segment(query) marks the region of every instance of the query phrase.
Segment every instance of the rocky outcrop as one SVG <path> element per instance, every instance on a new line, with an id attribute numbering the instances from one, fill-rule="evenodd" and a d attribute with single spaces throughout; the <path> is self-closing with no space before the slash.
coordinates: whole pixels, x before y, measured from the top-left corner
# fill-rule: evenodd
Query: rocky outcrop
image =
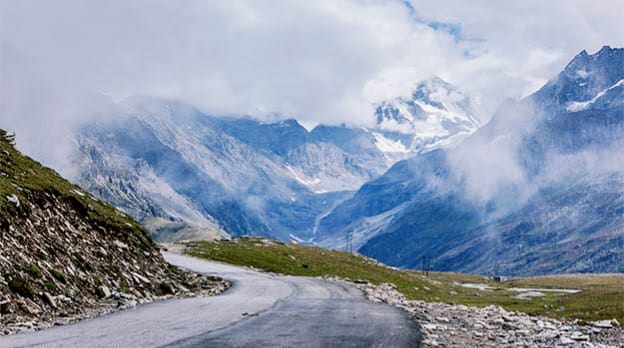
<path id="1" fill-rule="evenodd" d="M 387 303 L 403 309 L 410 313 L 419 324 L 423 338 L 422 347 L 617 347 L 621 347 L 624 340 L 624 331 L 616 320 L 608 320 L 596 322 L 568 321 L 507 311 L 501 307 L 492 305 L 482 308 L 418 301 L 409 301 L 391 284 L 382 284 L 377 286 L 364 282 L 355 285 L 364 291 L 369 300 Z"/>
<path id="2" fill-rule="evenodd" d="M 53 172 L 19 153 L 12 145 L 10 137 L 0 130 L 0 335 L 26 330 L 32 330 L 56 324 L 64 324 L 142 303 L 177 296 L 212 295 L 222 292 L 229 285 L 220 279 L 183 271 L 167 264 L 145 230 L 130 218 L 59 177 Z"/>

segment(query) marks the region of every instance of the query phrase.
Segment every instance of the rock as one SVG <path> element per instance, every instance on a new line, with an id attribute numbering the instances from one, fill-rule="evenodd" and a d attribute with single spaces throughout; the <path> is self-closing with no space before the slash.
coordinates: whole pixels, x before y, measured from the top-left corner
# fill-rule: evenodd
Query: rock
<path id="1" fill-rule="evenodd" d="M 20 207 L 20 202 L 18 198 L 15 194 L 10 194 L 12 195 L 7 195 L 6 198 L 9 202 L 14 204 L 16 208 Z"/>
<path id="2" fill-rule="evenodd" d="M 512 316 L 507 315 L 503 315 L 502 318 L 505 322 L 509 322 L 514 321 L 514 318 L 510 317 Z"/>
<path id="3" fill-rule="evenodd" d="M 511 331 L 512 330 L 518 330 L 519 328 L 519 326 L 510 322 L 506 322 L 502 324 L 502 328 L 505 330 Z"/>
<path id="4" fill-rule="evenodd" d="M 135 272 L 133 272 L 131 273 L 134 280 L 138 283 L 150 283 L 150 280 L 143 276 Z"/>
<path id="5" fill-rule="evenodd" d="M 44 292 L 43 296 L 46 301 L 51 307 L 55 309 L 57 308 L 56 301 L 52 295 L 47 292 Z"/>
<path id="6" fill-rule="evenodd" d="M 570 339 L 577 341 L 588 341 L 590 336 L 582 334 L 579 332 L 574 332 L 571 336 L 570 334 Z"/>
<path id="7" fill-rule="evenodd" d="M 540 316 L 529 316 L 525 314 L 508 311 L 498 306 L 490 306 L 479 308 L 441 303 L 431 303 L 420 301 L 409 301 L 395 289 L 387 285 L 355 284 L 373 300 L 386 302 L 409 312 L 419 323 L 423 339 L 421 344 L 425 347 L 431 347 L 435 345 L 447 347 L 536 347 L 540 348 L 557 347 L 591 348 L 596 347 L 620 347 L 624 339 L 624 329 L 613 324 L 610 320 L 588 323 L 581 321 L 572 321 L 554 319 Z"/>
<path id="8" fill-rule="evenodd" d="M 611 320 L 607 320 L 595 321 L 591 322 L 591 325 L 598 328 L 610 328 L 614 327 L 612 321 L 615 320 L 615 319 Z"/>
<path id="9" fill-rule="evenodd" d="M 101 298 L 107 298 L 111 297 L 112 294 L 110 290 L 107 286 L 103 285 L 98 288 L 101 296 Z"/>
<path id="10" fill-rule="evenodd" d="M 569 338 L 564 336 L 560 338 L 560 343 L 566 345 L 570 345 L 575 343 L 576 342 Z"/>
<path id="11" fill-rule="evenodd" d="M 437 330 L 437 325 L 435 324 L 422 324 L 421 327 L 425 329 L 430 331 L 434 331 Z"/>
<path id="12" fill-rule="evenodd" d="M 502 318 L 497 318 L 493 320 L 489 323 L 500 325 L 503 326 L 501 325 L 505 324 L 505 322 Z"/>
<path id="13" fill-rule="evenodd" d="M 439 322 L 448 323 L 451 321 L 446 317 L 436 317 L 436 320 Z"/>
<path id="14" fill-rule="evenodd" d="M 440 345 L 435 339 L 424 339 L 422 342 L 422 344 L 426 346 L 437 347 Z"/>
<path id="15" fill-rule="evenodd" d="M 116 240 L 112 243 L 120 249 L 128 249 L 128 245 L 127 244 L 122 242 L 118 240 Z"/>

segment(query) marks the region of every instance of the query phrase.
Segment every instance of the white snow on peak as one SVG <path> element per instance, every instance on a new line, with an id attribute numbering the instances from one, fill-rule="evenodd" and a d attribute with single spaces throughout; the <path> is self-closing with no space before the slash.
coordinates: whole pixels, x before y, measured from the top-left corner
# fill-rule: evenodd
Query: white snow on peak
<path id="1" fill-rule="evenodd" d="M 424 93 L 425 97 L 414 97 L 409 100 L 400 98 L 381 104 L 385 113 L 390 108 L 394 108 L 397 115 L 383 118 L 378 124 L 377 130 L 381 134 L 374 134 L 376 147 L 384 153 L 395 153 L 417 152 L 450 145 L 454 142 L 475 131 L 481 126 L 482 122 L 473 115 L 470 106 L 475 102 L 473 98 L 438 78 L 434 78 L 420 83 L 417 93 Z M 413 136 L 412 144 L 403 144 L 386 138 L 381 135 L 387 132 L 395 132 Z"/>
<path id="2" fill-rule="evenodd" d="M 422 101 L 418 100 L 414 100 L 414 101 L 424 112 L 432 114 L 441 114 L 446 113 L 446 111 L 438 108 Z"/>
<path id="3" fill-rule="evenodd" d="M 624 79 L 621 79 L 613 85 L 606 89 L 600 92 L 590 100 L 582 102 L 570 102 L 567 106 L 567 110 L 571 112 L 581 111 L 586 109 L 592 104 L 607 93 L 609 91 L 620 86 L 624 86 Z"/>
<path id="4" fill-rule="evenodd" d="M 411 151 L 403 145 L 400 141 L 396 141 L 387 138 L 383 135 L 379 133 L 375 132 L 369 132 L 374 136 L 375 140 L 375 145 L 381 152 L 386 153 L 408 153 Z"/>

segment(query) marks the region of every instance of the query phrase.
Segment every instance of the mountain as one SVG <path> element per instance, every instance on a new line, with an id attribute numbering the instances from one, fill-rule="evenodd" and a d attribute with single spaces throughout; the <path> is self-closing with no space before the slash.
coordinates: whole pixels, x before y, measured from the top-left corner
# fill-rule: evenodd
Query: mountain
<path id="1" fill-rule="evenodd" d="M 490 122 L 455 149 L 440 149 L 397 163 L 383 176 L 365 184 L 349 199 L 343 202 L 319 222 L 319 244 L 343 246 L 350 242 L 362 253 L 394 266 L 420 268 L 423 258 L 431 258 L 434 269 L 483 273 L 499 273 L 513 275 L 584 272 L 622 272 L 624 268 L 621 258 L 624 242 L 624 113 L 622 106 L 624 101 L 624 50 L 605 47 L 592 56 L 583 51 L 567 65 L 564 70 L 537 92 L 523 100 L 504 104 Z"/>
<path id="2" fill-rule="evenodd" d="M 180 102 L 151 99 L 131 99 L 107 120 L 83 125 L 75 133 L 79 148 L 70 177 L 90 192 L 118 207 L 143 223 L 158 241 L 223 237 L 229 235 L 260 235 L 284 240 L 311 241 L 315 239 L 318 221 L 363 184 L 383 174 L 398 160 L 457 141 L 476 127 L 468 98 L 440 79 L 420 83 L 409 102 L 415 105 L 407 113 L 397 112 L 391 121 L 404 128 L 389 130 L 390 120 L 378 115 L 376 125 L 370 129 L 320 125 L 309 131 L 293 119 L 272 123 L 264 123 L 248 118 L 209 116 L 190 106 Z M 377 113 L 395 106 L 401 108 L 404 101 L 398 99 L 379 105 Z M 431 127 L 437 127 L 437 133 L 431 133 Z"/>
<path id="3" fill-rule="evenodd" d="M 60 323 L 65 323 L 127 307 L 137 303 L 193 292 L 213 293 L 222 291 L 227 285 L 213 277 L 201 277 L 175 268 L 166 263 L 147 232 L 134 220 L 60 177 L 54 172 L 18 152 L 13 145 L 14 137 L 0 129 L 0 335 L 22 330 L 38 328 Z"/>
<path id="4" fill-rule="evenodd" d="M 584 50 L 575 57 L 556 78 L 550 81 L 529 99 L 543 107 L 545 111 L 551 114 L 580 111 L 588 108 L 603 109 L 607 106 L 614 108 L 618 105 L 600 105 L 602 103 L 610 104 L 612 97 L 618 99 L 621 107 L 622 100 L 618 97 L 621 93 L 624 73 L 624 67 L 621 62 L 622 49 L 604 46 L 597 53 L 590 55 Z"/>
<path id="5" fill-rule="evenodd" d="M 374 174 L 380 175 L 383 167 L 376 172 L 361 165 L 370 158 L 383 163 L 384 158 L 377 152 L 349 153 L 333 143 L 315 141 L 307 131 L 295 121 L 266 124 L 248 119 L 210 117 L 185 104 L 173 102 L 149 100 L 133 105 L 128 113 L 113 120 L 84 126 L 79 133 L 80 156 L 76 161 L 76 181 L 98 196 L 114 204 L 146 224 L 158 239 L 203 238 L 207 231 L 217 236 L 234 235 L 265 235 L 285 240 L 310 238 L 316 216 L 321 215 L 346 194 L 340 185 L 353 185 L 354 181 L 364 181 Z M 333 158 L 334 162 L 314 163 L 306 158 Z M 169 228 L 172 224 L 183 228 L 179 230 Z M 309 172 L 312 165 L 317 167 L 314 173 Z M 341 181 L 339 175 L 345 175 L 346 179 Z M 195 234 L 185 233 L 190 228 Z"/>
<path id="6" fill-rule="evenodd" d="M 419 83 L 408 99 L 400 98 L 383 102 L 377 107 L 375 113 L 377 125 L 376 129 L 381 131 L 384 136 L 394 141 L 395 152 L 417 154 L 456 143 L 463 138 L 473 133 L 480 127 L 481 123 L 475 116 L 475 99 L 450 84 L 437 77 Z"/>

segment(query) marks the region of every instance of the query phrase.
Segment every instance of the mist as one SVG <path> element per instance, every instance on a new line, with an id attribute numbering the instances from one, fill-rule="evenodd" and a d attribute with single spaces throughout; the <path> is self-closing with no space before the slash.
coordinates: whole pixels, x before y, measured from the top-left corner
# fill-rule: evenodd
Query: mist
<path id="1" fill-rule="evenodd" d="M 445 183 L 449 186 L 437 192 L 459 190 L 474 206 L 489 210 L 484 218 L 488 220 L 496 219 L 524 206 L 530 200 L 538 196 L 541 190 L 557 186 L 581 183 L 602 182 L 606 178 L 613 178 L 621 187 L 612 189 L 624 190 L 624 129 L 620 126 L 597 126 L 592 129 L 581 129 L 589 132 L 585 139 L 572 134 L 549 134 L 550 139 L 540 139 L 539 132 L 543 130 L 548 114 L 539 106 L 532 103 L 530 98 L 517 102 L 510 102 L 503 105 L 488 124 L 456 148 L 447 150 L 447 163 L 452 178 Z M 571 117 L 568 113 L 557 117 Z M 572 145 L 565 143 L 571 139 L 574 143 Z M 430 184 L 439 187 L 440 182 Z M 531 148 L 535 143 L 540 144 L 535 148 Z M 566 144 L 561 149 L 561 143 Z M 578 218 L 583 214 L 576 214 Z"/>
<path id="2" fill-rule="evenodd" d="M 560 19 L 562 31 L 526 33 L 505 25 L 506 19 L 487 30 L 493 10 L 503 19 L 516 15 L 517 9 L 488 3 L 475 6 L 476 13 L 466 16 L 456 13 L 451 0 L 434 5 L 415 1 L 409 6 L 398 0 L 321 2 L 281 1 L 256 2 L 252 1 L 89 1 L 65 0 L 52 2 L 8 0 L 0 2 L 1 64 L 1 128 L 17 132 L 18 147 L 44 163 L 59 169 L 71 147 L 71 133 L 77 124 L 114 117 L 117 104 L 127 98 L 139 96 L 177 100 L 193 105 L 208 115 L 250 116 L 264 121 L 295 118 L 305 125 L 324 124 L 370 125 L 375 104 L 383 100 L 407 95 L 420 80 L 437 75 L 483 100 L 478 117 L 487 118 L 502 99 L 520 97 L 543 83 L 572 55 L 584 48 L 602 45 L 605 37 L 614 45 L 624 45 L 624 38 L 604 29 L 604 22 L 613 18 L 595 11 L 571 10 L 559 17 L 539 16 L 536 21 L 551 28 Z M 509 33 L 503 43 L 494 32 Z M 516 49 L 510 48 L 505 42 L 523 43 Z M 452 9 L 450 17 L 438 12 L 442 9 Z M 583 17 L 585 25 L 577 28 L 575 21 Z"/>

